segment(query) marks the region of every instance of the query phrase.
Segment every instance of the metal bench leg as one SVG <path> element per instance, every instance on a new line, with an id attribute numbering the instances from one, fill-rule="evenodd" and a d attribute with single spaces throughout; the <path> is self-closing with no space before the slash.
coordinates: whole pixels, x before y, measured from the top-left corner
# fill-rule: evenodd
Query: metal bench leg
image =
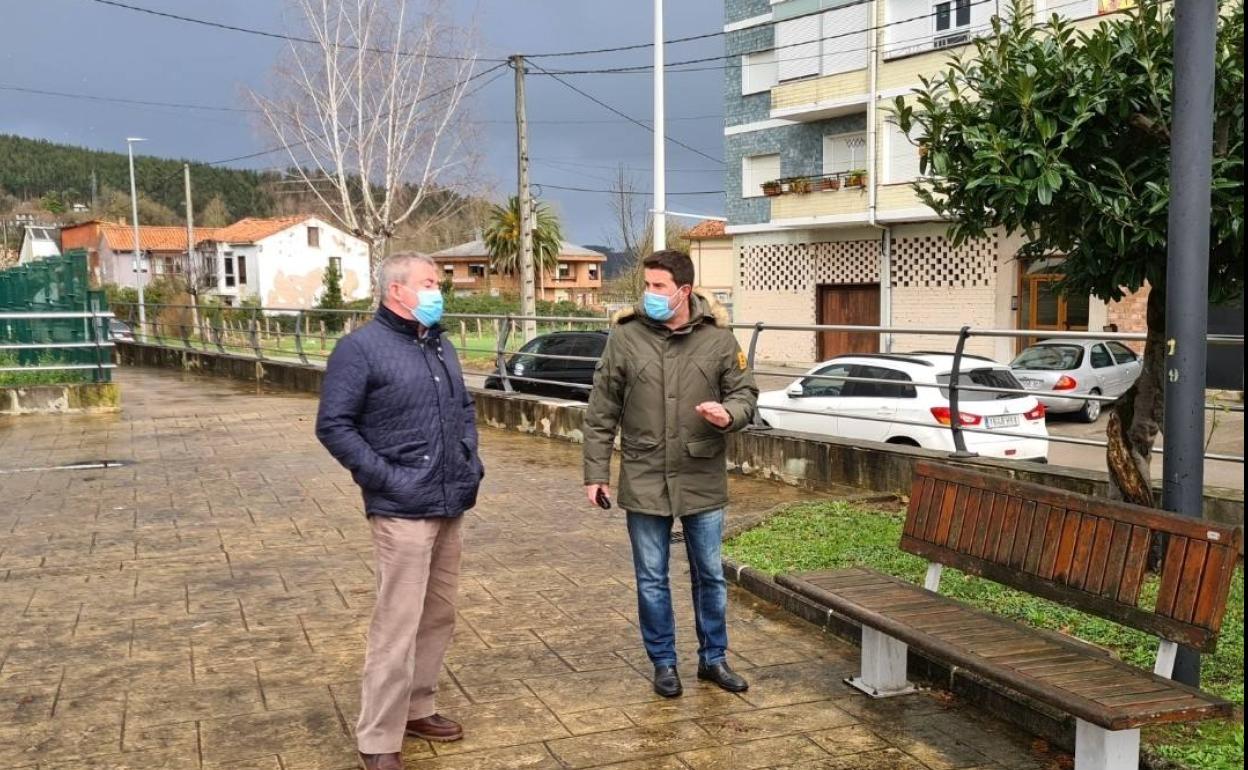
<path id="1" fill-rule="evenodd" d="M 1076 735 L 1075 770 L 1138 770 L 1139 764 L 1140 734 L 1139 729 L 1111 731 L 1077 719 Z"/>
<path id="2" fill-rule="evenodd" d="M 914 686 L 906 679 L 908 650 L 907 645 L 873 628 L 862 626 L 861 676 L 847 679 L 846 683 L 875 698 L 881 698 L 907 694 L 915 691 Z"/>

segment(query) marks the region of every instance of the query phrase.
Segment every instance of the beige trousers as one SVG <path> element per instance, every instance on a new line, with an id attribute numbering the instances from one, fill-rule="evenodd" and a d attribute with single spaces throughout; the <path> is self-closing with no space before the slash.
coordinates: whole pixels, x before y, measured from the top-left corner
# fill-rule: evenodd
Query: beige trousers
<path id="1" fill-rule="evenodd" d="M 370 515 L 377 576 L 377 599 L 369 629 L 362 685 L 361 710 L 356 730 L 358 749 L 367 754 L 400 752 L 407 720 L 424 718 L 435 713 L 434 698 L 441 666 L 454 631 L 456 595 L 462 546 L 461 518 L 407 519 Z"/>

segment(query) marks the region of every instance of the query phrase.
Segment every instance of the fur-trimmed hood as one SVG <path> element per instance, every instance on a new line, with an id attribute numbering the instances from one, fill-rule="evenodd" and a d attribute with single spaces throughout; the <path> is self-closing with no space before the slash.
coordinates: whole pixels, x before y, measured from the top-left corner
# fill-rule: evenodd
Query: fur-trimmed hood
<path id="1" fill-rule="evenodd" d="M 720 328 L 729 328 L 731 321 L 729 311 L 712 296 L 699 289 L 694 289 L 690 299 L 691 303 L 691 318 L 690 325 L 696 325 L 700 323 L 709 323 Z M 640 306 L 634 306 L 617 311 L 612 318 L 612 325 L 618 325 L 639 319 L 652 323 L 657 323 L 645 316 L 644 311 Z"/>

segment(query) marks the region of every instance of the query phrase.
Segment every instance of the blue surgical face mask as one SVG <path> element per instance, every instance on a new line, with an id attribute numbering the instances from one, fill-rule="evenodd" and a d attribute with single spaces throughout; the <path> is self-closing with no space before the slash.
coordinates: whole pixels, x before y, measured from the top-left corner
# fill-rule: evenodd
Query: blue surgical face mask
<path id="1" fill-rule="evenodd" d="M 643 308 L 647 316 L 656 321 L 665 322 L 671 319 L 675 314 L 675 308 L 670 304 L 673 297 L 646 291 L 643 296 Z"/>
<path id="2" fill-rule="evenodd" d="M 417 298 L 417 306 L 410 308 L 404 305 L 409 311 L 414 319 L 426 328 L 431 328 L 440 322 L 443 315 L 444 305 L 444 300 L 440 291 L 435 289 L 424 289 L 416 292 Z"/>

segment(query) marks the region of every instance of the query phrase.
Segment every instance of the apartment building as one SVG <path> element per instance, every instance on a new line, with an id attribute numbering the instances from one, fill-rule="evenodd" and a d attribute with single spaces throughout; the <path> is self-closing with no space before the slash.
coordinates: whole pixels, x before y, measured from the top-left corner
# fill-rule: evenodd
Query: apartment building
<path id="1" fill-rule="evenodd" d="M 1088 298 L 1058 296 L 1061 258 L 1025 262 L 1016 258 L 1021 243 L 1000 233 L 956 248 L 945 237 L 946 225 L 916 197 L 911 185 L 920 172 L 920 149 L 890 119 L 889 104 L 920 86 L 920 76 L 941 71 L 952 55 L 966 52 L 975 37 L 990 34 L 993 16 L 1010 13 L 1009 0 L 726 0 L 725 35 L 729 64 L 725 78 L 727 234 L 732 237 L 736 266 L 735 317 L 796 324 L 820 323 L 932 328 L 977 327 L 1098 330 L 1114 322 L 1118 309 Z M 948 337 L 779 332 L 762 335 L 758 354 L 764 359 L 797 363 L 819 360 L 838 353 L 951 348 Z M 1129 0 L 1034 0 L 1032 12 L 1038 20 L 1056 13 L 1089 24 L 1134 3 Z M 1009 340 L 973 339 L 967 350 L 1008 361 L 1018 344 Z"/>

